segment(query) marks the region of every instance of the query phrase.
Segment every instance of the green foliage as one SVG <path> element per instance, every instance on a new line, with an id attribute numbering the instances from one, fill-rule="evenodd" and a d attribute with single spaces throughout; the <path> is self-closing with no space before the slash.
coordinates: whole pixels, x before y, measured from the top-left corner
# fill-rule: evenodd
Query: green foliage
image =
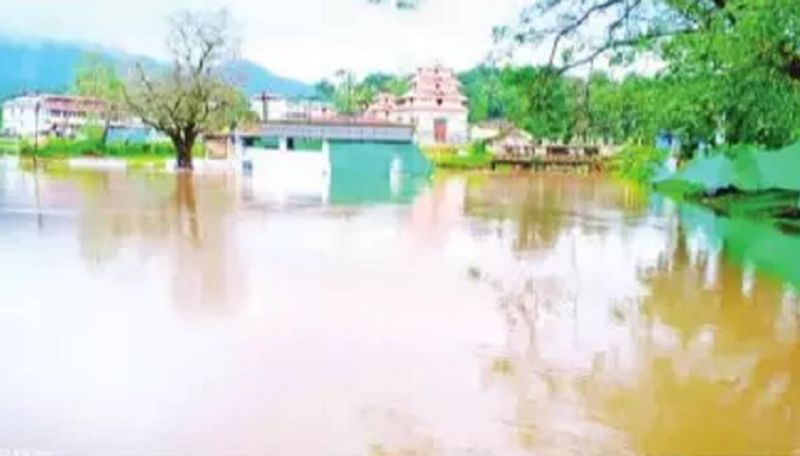
<path id="1" fill-rule="evenodd" d="M 222 130 L 236 124 L 245 112 L 249 112 L 246 99 L 240 90 L 229 82 L 225 68 L 238 55 L 239 42 L 232 19 L 226 10 L 210 13 L 183 11 L 171 16 L 171 29 L 167 41 L 172 61 L 168 70 L 157 72 L 147 71 L 142 64 L 138 65 L 135 77 L 126 87 L 125 96 L 128 108 L 145 123 L 162 132 L 170 138 L 176 150 L 178 167 L 192 169 L 192 153 L 196 142 L 203 133 Z"/>
<path id="2" fill-rule="evenodd" d="M 627 144 L 615 155 L 612 165 L 613 174 L 622 179 L 640 183 L 648 183 L 653 179 L 667 157 L 667 153 L 654 147 L 649 145 Z"/>
<path id="3" fill-rule="evenodd" d="M 663 62 L 663 69 L 651 78 L 635 77 L 624 80 L 621 85 L 594 75 L 589 82 L 589 130 L 591 134 L 625 139 L 650 138 L 659 132 L 667 131 L 679 139 L 687 153 L 701 145 L 748 143 L 774 147 L 794 142 L 800 133 L 800 36 L 797 32 L 800 16 L 797 0 L 659 0 L 639 1 L 617 0 L 530 0 L 518 25 L 496 29 L 495 37 L 514 48 L 527 44 L 550 44 L 550 67 L 557 73 L 606 58 L 614 65 L 625 67 L 643 57 Z M 579 116 L 576 120 L 577 131 L 581 130 Z"/>
<path id="4" fill-rule="evenodd" d="M 86 54 L 79 63 L 76 71 L 73 89 L 73 92 L 77 95 L 101 99 L 120 106 L 124 100 L 124 83 L 118 75 L 115 67 L 111 62 L 96 54 Z"/>
<path id="5" fill-rule="evenodd" d="M 36 156 L 41 158 L 62 159 L 86 157 L 126 158 L 139 157 L 167 158 L 174 157 L 176 153 L 174 146 L 168 142 L 127 144 L 123 142 L 117 142 L 103 143 L 99 138 L 91 138 L 76 140 L 57 138 L 53 138 L 37 149 L 30 141 L 24 141 L 20 147 L 21 156 Z M 204 151 L 202 145 L 196 145 L 193 151 L 194 156 L 202 155 Z"/>
<path id="6" fill-rule="evenodd" d="M 366 101 L 365 99 L 371 96 L 366 89 L 360 88 L 355 75 L 353 72 L 342 69 L 336 72 L 335 79 L 336 77 L 335 91 L 333 95 L 333 101 L 335 108 L 339 113 L 352 116 L 359 113 Z"/>
<path id="7" fill-rule="evenodd" d="M 480 65 L 458 75 L 464 92 L 468 99 L 470 114 L 469 120 L 474 123 L 496 119 L 503 119 L 506 115 L 506 104 L 509 100 L 504 89 L 508 88 L 503 83 L 501 70 L 484 65 Z"/>
<path id="8" fill-rule="evenodd" d="M 315 86 L 317 91 L 317 98 L 326 101 L 332 102 L 338 112 L 347 115 L 356 115 L 364 111 L 373 101 L 380 92 L 387 92 L 397 96 L 405 95 L 410 87 L 409 80 L 405 77 L 381 73 L 374 73 L 367 76 L 360 82 L 352 71 L 340 70 L 335 73 L 335 85 L 324 79 Z"/>
<path id="9" fill-rule="evenodd" d="M 19 151 L 21 146 L 20 141 L 14 138 L 6 138 L 0 137 L 0 155 L 11 154 L 17 154 Z"/>
<path id="10" fill-rule="evenodd" d="M 366 76 L 359 85 L 370 93 L 373 97 L 381 92 L 387 92 L 396 96 L 401 96 L 407 93 L 410 88 L 409 79 L 405 77 L 382 73 L 373 73 Z"/>
<path id="11" fill-rule="evenodd" d="M 566 79 L 546 69 L 530 67 L 506 68 L 502 72 L 503 96 L 506 106 L 508 119 L 537 137 L 555 140 L 568 140 L 573 136 L 576 116 L 576 95 L 574 86 Z"/>
<path id="12" fill-rule="evenodd" d="M 328 102 L 333 102 L 336 90 L 336 86 L 327 79 L 323 79 L 323 80 L 314 85 L 314 90 L 315 94 L 312 98 L 319 101 Z"/>

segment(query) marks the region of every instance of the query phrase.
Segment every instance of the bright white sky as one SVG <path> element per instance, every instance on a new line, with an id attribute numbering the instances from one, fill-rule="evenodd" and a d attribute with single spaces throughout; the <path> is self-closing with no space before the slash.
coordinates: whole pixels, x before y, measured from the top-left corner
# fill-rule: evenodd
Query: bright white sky
<path id="1" fill-rule="evenodd" d="M 278 74 L 312 82 L 331 75 L 339 68 L 351 69 L 362 75 L 369 71 L 410 71 L 420 65 L 438 61 L 458 69 L 464 69 L 480 62 L 491 48 L 492 26 L 513 23 L 527 0 L 426 0 L 419 11 L 396 11 L 388 7 L 369 5 L 366 0 L 0 0 L 0 17 L 6 18 L 1 31 L 35 37 L 74 40 L 95 43 L 133 53 L 161 57 L 165 32 L 165 17 L 174 10 L 183 8 L 196 9 L 227 7 L 242 26 L 243 50 L 244 56 L 265 66 Z"/>

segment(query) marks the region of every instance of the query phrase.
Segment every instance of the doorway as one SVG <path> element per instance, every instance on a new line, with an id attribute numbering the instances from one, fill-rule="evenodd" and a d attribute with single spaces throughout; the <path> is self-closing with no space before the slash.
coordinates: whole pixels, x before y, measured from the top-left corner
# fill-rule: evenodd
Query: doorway
<path id="1" fill-rule="evenodd" d="M 441 119 L 435 119 L 434 124 L 434 138 L 435 142 L 440 143 L 447 143 L 447 119 L 439 118 Z"/>

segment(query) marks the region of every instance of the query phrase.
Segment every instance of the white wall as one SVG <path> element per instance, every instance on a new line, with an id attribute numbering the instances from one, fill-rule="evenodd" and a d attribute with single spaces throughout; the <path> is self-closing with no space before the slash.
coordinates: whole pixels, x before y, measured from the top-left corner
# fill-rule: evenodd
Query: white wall
<path id="1" fill-rule="evenodd" d="M 244 149 L 244 160 L 250 162 L 252 166 L 252 190 L 255 195 L 269 200 L 284 203 L 295 197 L 309 197 L 318 198 L 322 201 L 327 201 L 330 187 L 330 169 L 329 154 L 323 153 L 272 150 L 250 147 Z"/>
<path id="2" fill-rule="evenodd" d="M 24 96 L 7 101 L 3 106 L 3 131 L 12 135 L 31 138 L 36 134 L 37 125 L 36 104 L 40 102 L 40 108 L 38 116 L 38 129 L 40 134 L 50 132 L 54 125 L 58 127 L 60 131 L 70 134 L 76 133 L 77 129 L 87 124 L 88 118 L 73 116 L 63 112 L 56 116 L 48 108 L 44 96 Z"/>
<path id="3" fill-rule="evenodd" d="M 34 135 L 36 123 L 35 106 L 35 101 L 27 99 L 15 99 L 5 103 L 3 107 L 3 129 L 12 135 L 29 137 Z M 39 130 L 43 131 L 48 123 L 43 112 L 40 112 L 39 123 Z"/>
<path id="4" fill-rule="evenodd" d="M 469 142 L 469 130 L 467 114 L 448 113 L 444 113 L 433 111 L 415 111 L 414 115 L 416 119 L 416 132 L 418 142 L 423 145 L 436 145 L 434 127 L 436 119 L 445 118 L 447 121 L 447 144 L 465 144 Z M 405 122 L 409 122 L 409 114 L 403 113 L 398 115 L 397 119 Z M 399 117 L 407 117 L 401 119 Z"/>

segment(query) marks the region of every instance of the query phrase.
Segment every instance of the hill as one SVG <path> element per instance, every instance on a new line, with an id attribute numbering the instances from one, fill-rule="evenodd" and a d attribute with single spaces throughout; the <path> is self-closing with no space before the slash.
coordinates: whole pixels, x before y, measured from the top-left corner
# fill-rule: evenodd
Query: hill
<path id="1" fill-rule="evenodd" d="M 91 45 L 51 41 L 27 40 L 11 38 L 0 35 L 0 99 L 26 91 L 55 92 L 66 92 L 71 85 L 77 68 L 83 56 L 88 53 L 98 54 L 104 58 L 121 66 L 127 66 L 135 61 L 144 60 L 150 65 L 161 65 L 157 61 L 147 58 L 140 58 L 121 52 Z M 310 95 L 313 91 L 312 87 L 302 82 L 278 76 L 269 70 L 251 61 L 243 60 L 232 64 L 230 70 L 249 95 L 265 90 L 291 97 Z"/>

